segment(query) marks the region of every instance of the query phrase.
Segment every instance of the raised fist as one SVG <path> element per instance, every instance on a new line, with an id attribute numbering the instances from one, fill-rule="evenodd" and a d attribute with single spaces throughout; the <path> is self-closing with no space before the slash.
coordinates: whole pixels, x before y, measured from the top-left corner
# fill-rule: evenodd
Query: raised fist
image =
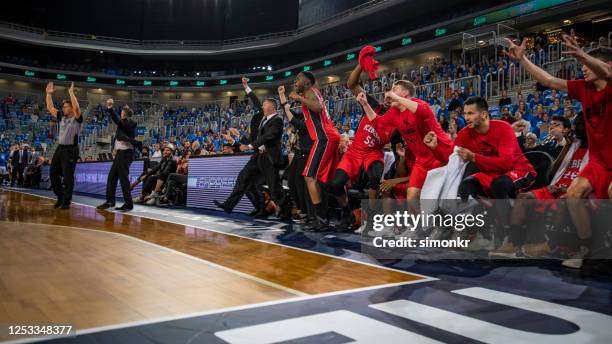
<path id="1" fill-rule="evenodd" d="M 49 82 L 46 87 L 46 93 L 54 93 L 54 86 L 53 82 Z"/>

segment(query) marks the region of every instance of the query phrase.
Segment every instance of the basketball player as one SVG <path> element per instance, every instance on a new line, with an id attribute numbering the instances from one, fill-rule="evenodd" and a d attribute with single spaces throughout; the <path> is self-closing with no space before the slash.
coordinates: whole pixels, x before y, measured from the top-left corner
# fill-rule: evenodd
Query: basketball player
<path id="1" fill-rule="evenodd" d="M 78 135 L 83 119 L 81 115 L 81 110 L 74 92 L 74 83 L 69 87 L 68 92 L 70 99 L 62 101 L 62 110 L 58 112 L 53 103 L 52 95 L 55 91 L 53 82 L 48 82 L 46 89 L 46 107 L 49 112 L 59 123 L 58 145 L 52 158 L 50 169 L 50 179 L 52 184 L 53 190 L 57 197 L 57 201 L 54 205 L 55 208 L 68 209 L 70 208 L 74 185 L 74 174 L 79 153 L 78 144 Z"/>
<path id="2" fill-rule="evenodd" d="M 574 38 L 563 34 L 563 39 L 568 49 L 567 54 L 574 56 L 583 63 L 582 70 L 585 78 L 581 80 L 566 80 L 552 76 L 547 72 L 534 64 L 525 56 L 526 39 L 519 45 L 514 44 L 510 39 L 506 39 L 508 49 L 505 54 L 522 65 L 539 83 L 546 87 L 560 91 L 568 92 L 570 98 L 578 100 L 582 103 L 583 110 L 589 144 L 589 162 L 576 178 L 572 182 L 567 191 L 568 209 L 582 242 L 581 246 L 589 248 L 592 235 L 588 211 L 584 203 L 578 200 L 587 198 L 592 192 L 599 199 L 612 199 L 612 135 L 612 88 L 608 81 L 612 79 L 612 47 L 601 47 L 594 49 L 587 53 L 582 50 Z M 582 267 L 582 259 L 576 258 L 572 267 L 578 268 Z"/>
<path id="3" fill-rule="evenodd" d="M 458 133 L 455 143 L 458 148 L 458 154 L 464 161 L 474 163 L 478 169 L 478 172 L 467 177 L 462 181 L 459 187 L 459 194 L 462 199 L 467 199 L 470 195 L 477 199 L 484 196 L 499 199 L 515 198 L 518 193 L 529 188 L 533 183 L 537 175 L 533 167 L 522 153 L 512 127 L 505 121 L 489 119 L 488 104 L 482 97 L 469 97 L 464 104 L 464 113 L 466 118 L 467 126 Z"/>
<path id="4" fill-rule="evenodd" d="M 385 93 L 385 104 L 390 107 L 381 106 L 373 97 L 366 95 L 368 102 L 375 111 L 390 117 L 385 123 L 392 123 L 393 127 L 399 130 L 408 150 L 412 152 L 416 158 L 409 177 L 407 193 L 407 200 L 419 200 L 421 190 L 429 170 L 446 165 L 453 148 L 453 143 L 448 136 L 442 129 L 431 109 L 427 103 L 415 97 L 416 89 L 412 82 L 405 80 L 398 80 L 393 85 L 391 90 Z M 358 64 L 351 74 L 347 85 L 355 96 L 365 91 L 358 85 L 361 69 Z"/>
<path id="5" fill-rule="evenodd" d="M 364 110 L 364 115 L 360 122 L 352 143 L 342 158 L 335 172 L 332 184 L 332 190 L 342 208 L 342 218 L 339 229 L 349 229 L 355 220 L 352 212 L 348 204 L 348 199 L 345 187 L 349 181 L 353 181 L 359 175 L 362 168 L 366 171 L 369 182 L 369 189 L 368 194 L 370 201 L 370 207 L 375 206 L 371 203 L 377 198 L 384 169 L 384 147 L 389 141 L 392 133 L 395 129 L 392 116 L 378 116 L 369 103 L 366 95 L 363 91 L 357 95 L 357 100 Z"/>
<path id="6" fill-rule="evenodd" d="M 340 141 L 340 136 L 329 116 L 322 96 L 319 90 L 314 87 L 316 80 L 312 73 L 305 71 L 298 74 L 294 82 L 294 90 L 289 94 L 290 99 L 301 103 L 303 112 L 309 135 L 314 142 L 303 174 L 305 178 L 308 189 L 315 211 L 316 220 L 309 229 L 314 230 L 323 230 L 327 228 L 327 212 L 322 203 L 321 187 L 320 183 L 325 184 L 331 182 L 338 158 L 338 149 Z"/>

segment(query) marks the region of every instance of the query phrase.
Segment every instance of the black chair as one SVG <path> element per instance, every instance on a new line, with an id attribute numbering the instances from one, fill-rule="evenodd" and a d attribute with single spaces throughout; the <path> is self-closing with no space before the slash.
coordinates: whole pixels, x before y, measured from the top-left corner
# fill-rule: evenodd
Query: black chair
<path id="1" fill-rule="evenodd" d="M 534 183 L 530 189 L 536 189 L 544 187 L 549 185 L 551 180 L 551 173 L 554 162 L 554 160 L 551 155 L 545 152 L 541 151 L 532 151 L 524 153 L 525 156 L 532 165 L 537 173 L 536 179 Z"/>

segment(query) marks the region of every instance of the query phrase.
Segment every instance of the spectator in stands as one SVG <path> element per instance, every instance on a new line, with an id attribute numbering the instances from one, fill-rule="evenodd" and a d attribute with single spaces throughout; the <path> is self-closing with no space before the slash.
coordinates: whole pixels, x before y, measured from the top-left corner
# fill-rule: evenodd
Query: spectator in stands
<path id="1" fill-rule="evenodd" d="M 535 133 L 531 132 L 525 136 L 525 142 L 523 147 L 524 149 L 522 150 L 529 150 L 535 148 L 537 145 L 538 139 Z"/>
<path id="2" fill-rule="evenodd" d="M 462 107 L 464 105 L 459 97 L 457 90 L 452 93 L 452 98 L 449 103 L 448 110 L 451 111 L 455 110 Z"/>
<path id="3" fill-rule="evenodd" d="M 191 155 L 193 156 L 197 156 L 201 155 L 202 151 L 202 150 L 200 147 L 200 142 L 196 140 L 191 143 Z"/>
<path id="4" fill-rule="evenodd" d="M 153 158 L 160 158 L 162 157 L 162 153 L 160 144 L 159 143 L 155 143 L 153 146 L 153 154 L 150 156 Z"/>
<path id="5" fill-rule="evenodd" d="M 514 123 L 515 122 L 515 118 L 511 116 L 509 106 L 503 106 L 500 120 L 504 121 L 510 124 Z"/>
<path id="6" fill-rule="evenodd" d="M 518 104 L 518 108 L 515 111 L 515 119 L 518 120 L 518 119 L 516 115 L 517 112 L 521 112 L 521 119 L 529 120 L 531 117 L 530 111 L 528 109 L 525 102 L 521 100 Z"/>
<path id="7" fill-rule="evenodd" d="M 550 123 L 550 133 L 546 140 L 543 143 L 532 148 L 528 148 L 524 151 L 542 151 L 548 153 L 554 159 L 556 159 L 568 142 L 567 137 L 571 130 L 571 122 L 563 116 L 554 116 Z"/>
<path id="8" fill-rule="evenodd" d="M 507 90 L 503 88 L 501 96 L 499 100 L 499 107 L 501 108 L 505 106 L 509 106 L 512 105 L 512 101 L 510 97 L 508 97 Z"/>
<path id="9" fill-rule="evenodd" d="M 552 116 L 563 115 L 564 111 L 563 107 L 561 107 L 560 103 L 560 99 L 557 97 L 556 96 L 553 100 L 553 102 L 548 112 L 550 116 Z"/>
<path id="10" fill-rule="evenodd" d="M 446 116 L 442 115 L 441 115 L 439 119 L 439 123 L 442 129 L 446 132 L 448 131 L 449 126 L 449 122 L 446 118 Z M 457 111 L 453 111 L 451 112 L 455 112 Z"/>
<path id="11" fill-rule="evenodd" d="M 161 161 L 157 165 L 147 172 L 140 179 L 144 184 L 142 193 L 138 198 L 134 199 L 134 203 L 141 203 L 145 201 L 149 202 L 152 198 L 154 200 L 150 203 L 154 205 L 161 192 L 165 182 L 170 174 L 176 171 L 177 164 L 173 157 L 175 149 L 174 144 L 169 144 L 164 148 Z"/>
<path id="12" fill-rule="evenodd" d="M 172 173 L 168 175 L 166 189 L 166 193 L 158 199 L 157 205 L 163 204 L 176 205 L 180 203 L 178 199 L 179 195 L 186 195 L 187 187 L 187 180 L 189 159 L 192 154 L 190 150 L 185 150 L 177 165 L 176 173 Z M 177 189 L 179 189 L 179 194 L 177 194 Z"/>

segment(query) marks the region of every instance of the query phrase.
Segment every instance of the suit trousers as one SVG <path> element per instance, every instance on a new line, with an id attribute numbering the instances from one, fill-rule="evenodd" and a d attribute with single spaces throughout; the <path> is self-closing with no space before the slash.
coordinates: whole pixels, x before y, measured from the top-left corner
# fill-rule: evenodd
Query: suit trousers
<path id="1" fill-rule="evenodd" d="M 119 180 L 124 200 L 126 206 L 133 206 L 133 202 L 131 194 L 131 187 L 129 179 L 129 169 L 134 159 L 134 150 L 130 149 L 126 150 L 118 150 L 116 154 L 107 178 L 106 199 L 106 203 L 115 204 L 115 199 L 117 183 Z"/>

